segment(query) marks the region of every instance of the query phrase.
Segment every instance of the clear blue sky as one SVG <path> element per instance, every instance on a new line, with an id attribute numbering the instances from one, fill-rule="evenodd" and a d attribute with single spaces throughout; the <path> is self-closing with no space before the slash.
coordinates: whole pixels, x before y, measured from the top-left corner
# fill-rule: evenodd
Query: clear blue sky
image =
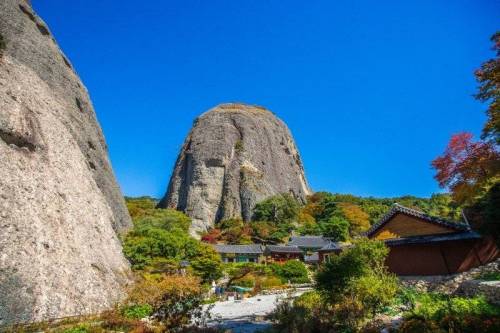
<path id="1" fill-rule="evenodd" d="M 313 189 L 373 196 L 393 196 L 407 194 L 427 196 L 438 190 L 429 162 L 442 152 L 451 134 L 464 130 L 478 134 L 484 121 L 483 106 L 471 98 L 476 88 L 473 72 L 483 61 L 493 56 L 488 38 L 500 27 L 500 3 L 494 0 L 344 1 L 321 1 L 157 0 L 142 1 L 62 0 L 33 0 L 34 7 L 48 24 L 89 90 L 108 143 L 111 159 L 119 182 L 126 195 L 163 195 L 177 154 L 194 118 L 206 110 L 222 102 L 240 101 L 267 107 L 285 121 L 291 129 L 304 161 L 307 177 Z"/>

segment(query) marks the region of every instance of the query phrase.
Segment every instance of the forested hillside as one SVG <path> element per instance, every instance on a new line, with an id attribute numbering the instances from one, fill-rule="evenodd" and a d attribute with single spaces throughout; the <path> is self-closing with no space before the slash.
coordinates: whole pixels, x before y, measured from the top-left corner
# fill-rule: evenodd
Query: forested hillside
<path id="1" fill-rule="evenodd" d="M 274 196 L 257 204 L 251 221 L 245 222 L 239 219 L 231 219 L 222 221 L 206 233 L 202 234 L 202 240 L 211 243 L 221 242 L 231 244 L 266 243 L 283 243 L 293 234 L 310 235 L 324 235 L 339 241 L 345 241 L 363 232 L 390 210 L 392 205 L 396 203 L 419 210 L 425 213 L 454 221 L 461 221 L 460 209 L 452 204 L 450 195 L 444 194 L 435 194 L 428 198 L 420 198 L 412 196 L 406 196 L 391 198 L 360 197 L 348 194 L 336 194 L 325 192 L 318 192 L 308 197 L 306 204 L 302 204 L 289 195 L 285 194 Z M 126 198 L 131 217 L 136 220 L 146 213 L 154 210 L 157 200 L 149 197 L 140 198 Z"/>

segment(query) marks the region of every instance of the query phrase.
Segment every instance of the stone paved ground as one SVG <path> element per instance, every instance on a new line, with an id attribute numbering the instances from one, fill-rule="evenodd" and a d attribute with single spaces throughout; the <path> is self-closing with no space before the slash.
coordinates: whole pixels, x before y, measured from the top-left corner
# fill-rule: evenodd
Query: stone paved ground
<path id="1" fill-rule="evenodd" d="M 210 312 L 212 319 L 208 322 L 208 326 L 213 327 L 218 327 L 228 329 L 235 333 L 250 333 L 267 328 L 272 324 L 263 318 L 272 311 L 280 301 L 287 297 L 286 293 L 281 294 L 267 295 L 260 295 L 239 301 L 232 301 L 216 302 Z M 299 296 L 307 290 L 300 290 L 293 293 L 294 297 Z"/>

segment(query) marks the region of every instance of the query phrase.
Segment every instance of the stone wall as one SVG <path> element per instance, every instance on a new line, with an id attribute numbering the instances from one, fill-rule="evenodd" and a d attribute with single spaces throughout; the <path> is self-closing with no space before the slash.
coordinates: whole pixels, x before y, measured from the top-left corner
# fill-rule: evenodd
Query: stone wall
<path id="1" fill-rule="evenodd" d="M 459 274 L 438 276 L 411 276 L 401 277 L 400 279 L 405 286 L 413 287 L 419 291 L 426 292 L 437 292 L 454 295 L 471 297 L 477 295 L 483 294 L 491 303 L 500 304 L 500 281 L 483 281 L 478 279 L 482 274 L 494 272 L 500 272 L 500 259 L 495 261 L 483 266 L 481 266 Z"/>

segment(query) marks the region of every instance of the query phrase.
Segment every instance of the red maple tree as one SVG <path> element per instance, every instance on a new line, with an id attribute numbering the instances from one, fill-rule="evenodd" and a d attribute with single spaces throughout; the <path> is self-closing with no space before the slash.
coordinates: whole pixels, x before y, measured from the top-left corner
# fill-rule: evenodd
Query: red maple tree
<path id="1" fill-rule="evenodd" d="M 452 136 L 444 153 L 432 161 L 432 165 L 437 171 L 435 178 L 439 183 L 440 186 L 449 188 L 455 201 L 460 204 L 469 203 L 479 194 L 483 192 L 489 181 L 499 174 L 500 168 L 500 154 L 495 145 L 490 142 L 481 141 L 473 142 L 471 133 L 464 132 L 456 134 Z"/>

